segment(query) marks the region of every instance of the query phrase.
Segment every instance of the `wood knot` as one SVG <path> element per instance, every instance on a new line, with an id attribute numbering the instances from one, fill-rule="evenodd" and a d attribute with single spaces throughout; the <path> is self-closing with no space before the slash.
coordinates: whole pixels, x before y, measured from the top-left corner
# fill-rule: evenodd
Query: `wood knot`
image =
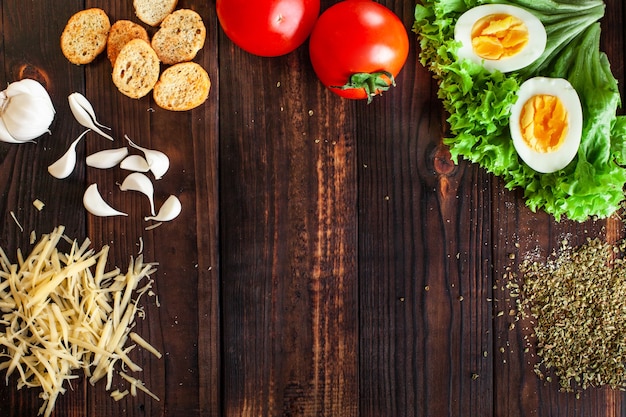
<path id="1" fill-rule="evenodd" d="M 49 79 L 48 75 L 37 67 L 31 64 L 26 63 L 20 65 L 17 72 L 18 74 L 18 80 L 26 79 L 26 78 L 35 80 L 42 84 L 48 90 L 49 83 Z"/>
<path id="2" fill-rule="evenodd" d="M 434 151 L 433 158 L 433 164 L 434 170 L 437 174 L 446 175 L 451 175 L 454 171 L 456 167 L 454 163 L 451 158 L 451 154 L 448 147 L 443 145 L 439 145 Z"/>

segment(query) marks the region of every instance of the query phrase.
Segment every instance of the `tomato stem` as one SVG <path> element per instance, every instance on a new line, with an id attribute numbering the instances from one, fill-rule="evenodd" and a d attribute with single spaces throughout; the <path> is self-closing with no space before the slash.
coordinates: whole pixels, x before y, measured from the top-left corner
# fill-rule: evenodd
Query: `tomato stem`
<path id="1" fill-rule="evenodd" d="M 358 73 L 352 74 L 346 84 L 342 86 L 333 86 L 330 88 L 338 88 L 343 90 L 352 89 L 364 89 L 367 95 L 367 103 L 370 104 L 375 96 L 380 94 L 384 91 L 388 91 L 391 86 L 395 86 L 395 80 L 392 74 L 387 71 L 379 71 L 381 72 L 365 73 Z"/>

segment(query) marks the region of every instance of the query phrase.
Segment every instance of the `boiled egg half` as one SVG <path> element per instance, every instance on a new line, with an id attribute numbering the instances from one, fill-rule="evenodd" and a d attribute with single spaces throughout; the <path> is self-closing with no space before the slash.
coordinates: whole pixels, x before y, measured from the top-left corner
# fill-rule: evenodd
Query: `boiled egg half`
<path id="1" fill-rule="evenodd" d="M 510 124 L 510 131 L 514 146 L 521 159 L 530 167 L 539 173 L 550 173 L 565 168 L 576 156 L 581 140 L 583 124 L 583 116 L 581 103 L 577 92 L 567 80 L 560 78 L 535 77 L 527 80 L 520 87 L 518 94 L 518 99 L 511 109 Z"/>
<path id="2" fill-rule="evenodd" d="M 484 66 L 488 71 L 498 70 L 504 73 L 513 71 L 526 67 L 539 58 L 545 49 L 547 40 L 546 30 L 540 20 L 531 13 L 519 7 L 501 4 L 487 4 L 472 8 L 460 16 L 455 26 L 455 40 L 461 43 L 458 55 L 460 59 L 467 59 Z"/>

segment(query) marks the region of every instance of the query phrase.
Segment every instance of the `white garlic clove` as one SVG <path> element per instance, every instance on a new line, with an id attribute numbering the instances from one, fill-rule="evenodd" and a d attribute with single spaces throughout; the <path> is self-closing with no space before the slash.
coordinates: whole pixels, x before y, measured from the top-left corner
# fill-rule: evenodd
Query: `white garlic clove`
<path id="1" fill-rule="evenodd" d="M 102 136 L 112 141 L 115 140 L 111 136 L 103 132 L 100 127 L 111 129 L 97 122 L 93 108 L 90 102 L 81 94 L 76 92 L 69 95 L 68 100 L 70 108 L 76 120 L 82 125 L 91 129 Z"/>
<path id="2" fill-rule="evenodd" d="M 6 89 L 0 93 L 0 115 L 6 131 L 16 142 L 26 142 L 37 138 L 47 132 L 54 118 L 55 110 L 47 90 L 37 81 L 30 79 L 24 79 L 8 85 Z M 10 140 L 5 140 L 4 133 L 0 139 L 14 143 Z"/>
<path id="3" fill-rule="evenodd" d="M 160 180 L 169 168 L 169 158 L 162 152 L 155 150 L 144 148 L 133 143 L 131 139 L 127 136 L 125 136 L 131 146 L 143 152 L 150 168 L 150 170 L 153 174 L 156 180 Z"/>
<path id="4" fill-rule="evenodd" d="M 155 216 L 151 216 L 145 217 L 145 221 L 153 220 L 160 222 L 170 221 L 176 218 L 182 211 L 182 207 L 179 199 L 175 195 L 170 195 L 160 208 L 158 214 Z"/>
<path id="5" fill-rule="evenodd" d="M 83 203 L 85 208 L 92 214 L 100 217 L 119 216 L 127 216 L 127 214 L 119 211 L 111 207 L 102 197 L 99 191 L 96 182 L 88 187 L 83 196 Z"/>
<path id="6" fill-rule="evenodd" d="M 73 101 L 85 110 L 95 124 L 100 127 L 110 130 L 111 128 L 104 125 L 98 122 L 92 105 L 89 101 L 85 96 L 81 94 L 76 92 L 71 94 L 69 99 Z"/>
<path id="7" fill-rule="evenodd" d="M 106 169 L 114 167 L 120 163 L 128 154 L 128 150 L 127 146 L 122 148 L 103 150 L 87 156 L 86 161 L 87 166 L 102 169 Z"/>
<path id="8" fill-rule="evenodd" d="M 150 204 L 151 212 L 152 216 L 155 216 L 154 198 L 154 188 L 152 183 L 149 178 L 145 175 L 141 173 L 135 172 L 136 173 L 129 174 L 124 180 L 120 186 L 121 191 L 136 191 L 140 192 L 144 194 L 148 197 Z"/>
<path id="9" fill-rule="evenodd" d="M 147 161 L 142 157 L 138 155 L 128 155 L 120 164 L 120 168 L 131 171 L 144 173 L 150 171 L 150 167 Z"/>
<path id="10" fill-rule="evenodd" d="M 84 136 L 84 135 L 91 130 L 87 129 L 75 140 L 71 144 L 68 149 L 63 156 L 62 156 L 55 162 L 48 167 L 48 172 L 54 177 L 58 179 L 63 179 L 68 177 L 73 171 L 75 167 L 77 158 L 76 153 L 76 147 L 79 142 Z"/>

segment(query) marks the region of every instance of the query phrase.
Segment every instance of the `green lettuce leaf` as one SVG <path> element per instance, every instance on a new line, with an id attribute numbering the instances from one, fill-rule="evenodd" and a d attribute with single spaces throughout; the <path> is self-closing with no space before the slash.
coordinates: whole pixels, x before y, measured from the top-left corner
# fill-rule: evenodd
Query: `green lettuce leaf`
<path id="1" fill-rule="evenodd" d="M 423 0 L 422 4 L 416 5 L 414 31 L 420 36 L 420 62 L 432 72 L 439 85 L 438 94 L 449 117 L 450 136 L 444 139 L 456 163 L 460 157 L 478 164 L 488 171 L 503 178 L 508 189 L 523 188 L 526 205 L 533 211 L 544 210 L 559 220 L 564 216 L 575 221 L 608 217 L 619 209 L 624 198 L 623 188 L 626 181 L 626 121 L 624 116 L 616 116 L 621 103 L 616 79 L 612 75 L 606 55 L 600 52 L 600 26 L 598 21 L 604 14 L 605 6 L 602 0 L 511 0 L 507 1 L 487 0 Z M 549 174 L 538 174 L 519 159 L 511 141 L 509 129 L 510 108 L 515 103 L 520 84 L 527 79 L 536 76 L 566 78 L 578 92 L 583 108 L 583 138 L 576 158 L 565 169 Z M 482 66 L 466 60 L 458 60 L 456 55 L 459 45 L 454 39 L 454 25 L 460 15 L 471 8 L 486 3 L 506 3 L 524 8 L 539 18 L 545 26 L 548 37 L 546 49 L 540 58 L 529 66 L 515 73 L 505 74 L 485 70 Z"/>

